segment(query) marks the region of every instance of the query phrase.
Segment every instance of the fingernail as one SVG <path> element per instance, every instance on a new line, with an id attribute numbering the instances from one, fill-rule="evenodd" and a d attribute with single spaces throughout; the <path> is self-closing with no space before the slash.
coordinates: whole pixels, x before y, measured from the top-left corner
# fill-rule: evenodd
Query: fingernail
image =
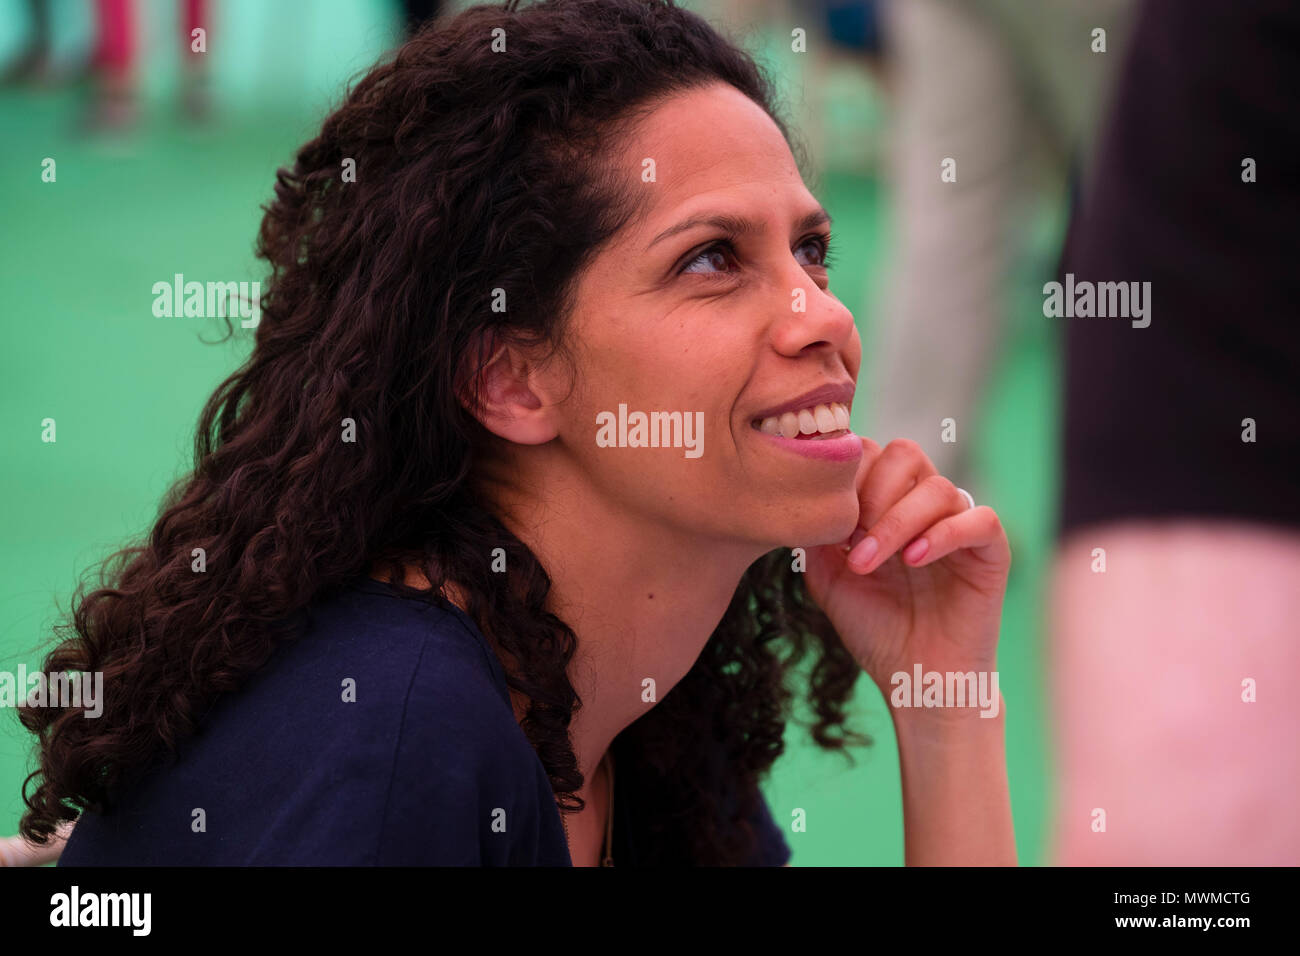
<path id="1" fill-rule="evenodd" d="M 905 562 L 913 563 L 922 559 L 928 551 L 929 545 L 928 540 L 924 538 L 920 538 L 906 548 L 903 555 Z"/>
<path id="2" fill-rule="evenodd" d="M 851 536 L 848 542 L 850 550 L 854 547 L 866 536 L 867 532 L 864 528 L 858 527 Z"/>
<path id="3" fill-rule="evenodd" d="M 860 541 L 851 551 L 848 556 L 848 562 L 859 569 L 863 569 L 869 564 L 876 554 L 879 546 L 877 539 L 873 536 L 867 536 Z"/>

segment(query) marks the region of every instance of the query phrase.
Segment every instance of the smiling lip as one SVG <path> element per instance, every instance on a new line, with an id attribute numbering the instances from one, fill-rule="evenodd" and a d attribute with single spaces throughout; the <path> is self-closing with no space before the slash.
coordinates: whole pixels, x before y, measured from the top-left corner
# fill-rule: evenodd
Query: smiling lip
<path id="1" fill-rule="evenodd" d="M 761 439 L 776 443 L 787 450 L 812 458 L 838 462 L 857 462 L 863 452 L 861 439 L 851 431 L 846 429 L 823 438 L 811 439 L 791 439 L 754 430 L 755 434 Z"/>
<path id="2" fill-rule="evenodd" d="M 855 389 L 852 381 L 839 384 L 826 385 L 803 394 L 779 405 L 770 407 L 750 415 L 751 421 L 761 421 L 766 418 L 779 416 L 787 412 L 797 412 L 802 409 L 815 407 L 816 405 L 838 403 L 850 407 Z"/>

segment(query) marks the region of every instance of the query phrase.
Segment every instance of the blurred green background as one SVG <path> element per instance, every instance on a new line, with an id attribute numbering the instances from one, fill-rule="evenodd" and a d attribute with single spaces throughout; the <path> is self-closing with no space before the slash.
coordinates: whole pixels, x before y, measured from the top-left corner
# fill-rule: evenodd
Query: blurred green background
<path id="1" fill-rule="evenodd" d="M 240 281 L 265 278 L 252 254 L 260 204 L 270 198 L 274 173 L 313 132 L 350 80 L 399 39 L 398 6 L 381 0 L 226 0 L 214 3 L 208 57 L 215 113 L 205 125 L 186 120 L 176 96 L 182 61 L 178 5 L 157 0 L 141 4 L 140 119 L 130 134 L 88 135 L 80 129 L 89 89 L 75 74 L 94 29 L 89 5 L 63 0 L 55 4 L 55 63 L 70 72 L 65 82 L 42 88 L 0 88 L 0 218 L 0 283 L 5 347 L 0 361 L 0 671 L 35 667 L 80 574 L 150 527 L 163 491 L 185 468 L 201 403 L 252 345 L 247 331 L 218 346 L 219 320 L 154 318 L 151 286 L 175 273 Z M 1017 305 L 973 440 L 985 501 L 999 509 L 1015 553 L 1005 610 L 999 665 L 1006 710 L 1009 771 L 1021 863 L 1046 863 L 1050 742 L 1043 699 L 1042 612 L 1055 490 L 1056 364 L 1053 326 L 1043 322 L 1037 289 L 1053 264 L 1063 222 L 1061 210 L 1045 199 L 1032 212 L 1030 247 L 1012 287 L 1028 293 Z M 857 316 L 867 354 L 890 262 L 891 214 L 878 164 L 891 122 L 886 101 L 854 56 L 821 60 L 810 84 L 807 57 L 789 51 L 789 23 L 735 22 L 742 4 L 685 3 L 725 22 L 779 76 L 790 117 L 807 134 L 820 175 L 809 185 L 834 216 L 838 255 L 831 286 Z M 854 725 L 876 737 L 876 747 L 857 751 L 856 766 L 819 751 L 795 722 L 765 791 L 779 823 L 797 806 L 807 812 L 808 832 L 787 834 L 795 865 L 902 865 L 902 807 L 897 755 L 885 701 L 865 678 L 859 686 Z M 0 712 L 0 834 L 17 832 L 21 781 L 33 766 L 30 738 L 11 711 Z M 26 3 L 0 0 L 0 64 L 23 43 Z M 854 428 L 871 435 L 869 407 L 854 408 Z M 57 443 L 41 442 L 42 419 L 57 421 Z M 42 160 L 57 161 L 57 182 L 41 182 Z"/>

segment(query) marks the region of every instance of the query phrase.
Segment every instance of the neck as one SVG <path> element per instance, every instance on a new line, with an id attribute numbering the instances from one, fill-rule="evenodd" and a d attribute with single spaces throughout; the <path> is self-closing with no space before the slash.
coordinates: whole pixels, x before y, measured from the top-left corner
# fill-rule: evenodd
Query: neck
<path id="1" fill-rule="evenodd" d="M 530 548 L 551 577 L 550 610 L 572 627 L 579 641 L 568 676 L 582 702 L 569 729 L 581 773 L 590 779 L 617 734 L 648 712 L 688 673 L 727 609 L 745 569 L 764 552 L 754 543 L 705 538 L 666 523 L 661 516 L 645 515 L 616 507 L 600 495 L 585 493 L 563 482 L 549 482 L 546 502 L 520 496 L 497 495 L 503 523 Z"/>

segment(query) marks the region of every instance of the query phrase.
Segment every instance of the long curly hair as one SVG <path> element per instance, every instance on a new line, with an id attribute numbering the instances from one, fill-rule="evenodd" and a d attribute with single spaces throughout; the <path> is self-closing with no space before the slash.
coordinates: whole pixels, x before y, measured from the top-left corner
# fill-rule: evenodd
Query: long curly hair
<path id="1" fill-rule="evenodd" d="M 763 107 L 790 141 L 767 78 L 748 55 L 671 0 L 551 0 L 535 5 L 477 6 L 430 24 L 363 77 L 277 179 L 259 232 L 258 255 L 271 266 L 253 353 L 207 400 L 198 423 L 193 471 L 171 489 L 147 538 L 105 560 L 96 587 L 83 580 L 43 666 L 46 673 L 103 672 L 103 712 L 92 721 L 73 708 L 24 708 L 21 720 L 39 739 L 39 768 L 24 781 L 21 833 L 38 844 L 85 809 L 109 809 L 133 778 L 176 752 L 218 697 L 237 691 L 281 642 L 300 636 L 308 607 L 377 567 L 404 594 L 446 606 L 440 591 L 451 582 L 507 668 L 509 686 L 528 703 L 520 724 L 542 761 L 561 807 L 579 810 L 582 779 L 567 730 L 580 702 L 565 672 L 578 638 L 546 605 L 551 582 L 545 568 L 476 493 L 476 462 L 490 437 L 461 400 L 494 348 L 512 339 L 564 349 L 563 321 L 579 271 L 636 210 L 600 158 L 606 145 L 665 95 L 715 82 L 729 83 Z M 701 864 L 735 864 L 753 850 L 754 833 L 737 822 L 754 810 L 759 778 L 782 752 L 785 725 L 793 716 L 787 677 L 812 649 L 817 659 L 805 669 L 813 740 L 829 750 L 873 741 L 846 727 L 846 704 L 861 672 L 781 549 L 747 568 L 725 615 L 687 676 L 614 742 L 621 783 L 654 810 L 648 852 L 683 854 Z M 405 586 L 408 567 L 422 568 L 429 589 Z M 489 570 L 497 548 L 506 552 L 506 574 Z M 509 312 L 493 310 L 494 290 L 506 290 Z M 200 547 L 207 571 L 195 574 L 191 561 Z"/>

